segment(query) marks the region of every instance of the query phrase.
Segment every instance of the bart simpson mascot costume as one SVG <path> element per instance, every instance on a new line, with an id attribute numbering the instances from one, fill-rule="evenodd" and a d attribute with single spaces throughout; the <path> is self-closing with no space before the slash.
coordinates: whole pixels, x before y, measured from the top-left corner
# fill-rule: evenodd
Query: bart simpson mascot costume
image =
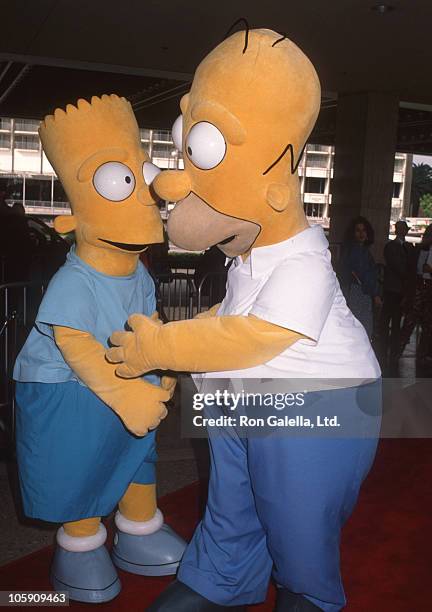
<path id="1" fill-rule="evenodd" d="M 203 249 L 215 244 L 234 262 L 229 269 L 226 298 L 203 318 L 160 325 L 138 313 L 128 320 L 133 331 L 113 333 L 108 359 L 119 364 L 117 374 L 129 378 L 157 368 L 206 373 L 205 377 L 359 379 L 379 382 L 380 371 L 364 329 L 348 310 L 331 265 L 328 243 L 320 226 L 309 227 L 303 209 L 296 170 L 303 148 L 316 119 L 320 102 L 320 86 L 314 67 L 300 49 L 285 37 L 265 29 L 234 33 L 211 52 L 197 68 L 190 92 L 181 101 L 182 118 L 175 122 L 172 133 L 183 153 L 186 170 L 161 172 L 153 184 L 158 195 L 178 203 L 169 218 L 168 231 L 171 241 L 188 249 Z M 278 587 L 276 611 L 339 611 L 345 603 L 339 568 L 339 539 L 342 526 L 351 512 L 375 454 L 377 439 L 272 436 L 241 437 L 236 429 L 215 431 L 209 431 L 212 463 L 207 509 L 180 564 L 178 578 L 150 608 L 148 612 L 211 612 L 219 610 L 245 610 L 246 605 L 264 601 L 271 572 Z M 362 408 L 363 395 L 348 382 L 330 393 L 318 386 L 317 405 L 333 409 L 326 397 L 335 398 L 346 409 Z M 363 385 L 369 390 L 376 382 Z"/>
<path id="2" fill-rule="evenodd" d="M 71 599 L 97 603 L 110 600 L 120 592 L 120 584 L 116 570 L 105 546 L 106 529 L 99 519 L 120 505 L 114 520 L 117 527 L 113 551 L 114 564 L 126 571 L 146 575 L 174 574 L 186 544 L 164 522 L 156 503 L 155 466 L 155 429 L 167 412 L 164 403 L 170 398 L 171 385 L 159 386 L 159 379 L 154 375 L 127 381 L 118 378 L 104 356 L 112 329 L 124 326 L 129 314 L 136 311 L 149 315 L 155 312 L 154 283 L 138 257 L 148 244 L 162 242 L 162 224 L 157 206 L 149 188 L 158 171 L 141 147 L 138 127 L 129 102 L 114 95 L 77 103 L 46 117 L 40 128 L 40 136 L 47 156 L 62 182 L 71 204 L 73 215 L 56 218 L 55 227 L 61 232 L 75 231 L 76 245 L 71 248 L 65 264 L 51 280 L 38 312 L 35 324 L 17 360 L 15 367 L 17 410 L 17 453 L 24 507 L 27 516 L 64 524 L 57 533 L 57 545 L 51 576 L 54 589 L 69 591 Z"/>

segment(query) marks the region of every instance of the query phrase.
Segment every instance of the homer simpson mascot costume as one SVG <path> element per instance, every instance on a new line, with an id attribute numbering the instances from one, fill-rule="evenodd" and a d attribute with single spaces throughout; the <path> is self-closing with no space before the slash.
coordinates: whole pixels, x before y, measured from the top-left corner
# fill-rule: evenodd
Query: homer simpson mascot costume
<path id="1" fill-rule="evenodd" d="M 216 244 L 233 261 L 228 274 L 226 298 L 203 318 L 160 325 L 139 313 L 129 318 L 130 331 L 118 331 L 110 337 L 115 346 L 108 351 L 109 361 L 120 364 L 116 372 L 127 379 L 158 368 L 231 378 L 344 379 L 348 381 L 331 392 L 321 386 L 316 405 L 331 410 L 333 400 L 348 410 L 369 408 L 370 388 L 380 387 L 380 371 L 364 329 L 347 307 L 331 264 L 327 241 L 321 226 L 309 227 L 303 209 L 296 170 L 307 138 L 316 120 L 320 103 L 320 86 L 314 67 L 300 49 L 287 38 L 267 29 L 234 33 L 213 50 L 197 68 L 190 92 L 181 101 L 182 118 L 174 124 L 173 135 L 184 154 L 185 171 L 166 171 L 155 177 L 154 188 L 161 197 L 178 203 L 169 218 L 168 232 L 172 241 L 185 248 L 200 250 Z M 340 611 L 345 604 L 339 564 L 340 530 L 353 509 L 361 485 L 373 461 L 377 442 L 375 437 L 291 437 L 286 435 L 243 437 L 234 430 L 209 434 L 212 459 L 207 509 L 181 562 L 177 578 L 150 608 L 148 612 L 207 612 L 242 609 L 265 599 L 271 573 L 277 586 L 277 612 Z M 363 394 L 346 379 L 365 380 Z"/>
<path id="2" fill-rule="evenodd" d="M 141 146 L 138 127 L 129 102 L 115 95 L 104 95 L 57 110 L 41 124 L 40 135 L 44 150 L 61 181 L 71 203 L 72 215 L 56 218 L 54 227 L 62 233 L 74 231 L 76 240 L 69 253 L 65 264 L 52 279 L 44 296 L 33 328 L 15 364 L 17 412 L 17 452 L 24 509 L 26 516 L 64 524 L 57 532 L 57 544 L 50 579 L 56 590 L 68 591 L 71 599 L 92 603 L 108 601 L 119 593 L 121 586 L 114 564 L 125 571 L 145 575 L 174 574 L 185 547 L 184 541 L 166 525 L 156 503 L 155 466 L 155 429 L 167 412 L 164 404 L 169 398 L 173 387 L 167 377 L 160 386 L 156 375 L 130 380 L 119 379 L 104 356 L 112 329 L 123 327 L 131 311 L 153 316 L 155 309 L 154 283 L 138 257 L 148 244 L 162 241 L 162 222 L 150 186 L 159 169 L 154 166 Z M 115 517 L 116 531 L 111 559 L 104 544 L 108 534 L 99 517 L 109 514 L 119 504 Z"/>

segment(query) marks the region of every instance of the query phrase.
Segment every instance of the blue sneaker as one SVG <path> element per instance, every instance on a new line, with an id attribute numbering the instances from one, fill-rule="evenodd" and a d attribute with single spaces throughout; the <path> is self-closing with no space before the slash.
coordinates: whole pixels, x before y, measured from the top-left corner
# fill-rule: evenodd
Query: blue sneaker
<path id="1" fill-rule="evenodd" d="M 51 570 L 51 582 L 55 590 L 68 591 L 70 599 L 87 603 L 101 603 L 110 601 L 118 595 L 121 589 L 121 583 L 106 547 L 103 544 L 93 550 L 75 551 L 67 550 L 60 545 L 56 548 Z M 83 541 L 89 538 L 76 538 L 77 541 Z"/>
<path id="2" fill-rule="evenodd" d="M 151 523 L 140 523 L 133 521 L 129 521 L 117 513 L 116 522 L 118 529 L 115 535 L 112 556 L 113 563 L 119 568 L 130 573 L 148 576 L 160 576 L 175 575 L 186 547 L 186 542 L 166 524 L 156 525 L 153 518 L 153 525 L 159 527 L 151 533 L 143 533 L 147 524 Z M 163 516 L 159 513 L 161 519 Z"/>

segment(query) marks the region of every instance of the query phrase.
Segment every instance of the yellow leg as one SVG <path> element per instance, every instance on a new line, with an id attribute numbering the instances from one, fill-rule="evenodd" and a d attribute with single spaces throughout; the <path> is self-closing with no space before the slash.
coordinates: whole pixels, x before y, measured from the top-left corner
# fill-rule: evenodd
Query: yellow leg
<path id="1" fill-rule="evenodd" d="M 72 537 L 85 537 L 94 535 L 98 533 L 100 521 L 100 517 L 94 517 L 90 518 L 84 519 L 78 521 L 68 522 L 63 525 L 66 534 Z"/>
<path id="2" fill-rule="evenodd" d="M 141 484 L 131 483 L 123 497 L 119 503 L 119 509 L 122 515 L 129 520 L 142 522 L 147 521 L 153 518 L 157 510 L 156 493 L 156 484 Z"/>

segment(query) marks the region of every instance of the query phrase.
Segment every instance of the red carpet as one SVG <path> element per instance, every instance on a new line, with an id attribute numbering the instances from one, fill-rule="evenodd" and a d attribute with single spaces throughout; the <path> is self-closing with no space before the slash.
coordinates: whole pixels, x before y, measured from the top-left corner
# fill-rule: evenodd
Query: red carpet
<path id="1" fill-rule="evenodd" d="M 430 608 L 430 583 L 432 576 L 432 440 L 384 440 L 381 444 L 375 465 L 363 489 L 359 503 L 344 532 L 342 551 L 343 574 L 348 599 L 347 612 L 426 612 Z M 46 548 L 0 568 L 0 590 L 49 590 L 48 573 L 52 550 Z M 184 538 L 189 538 L 199 518 L 203 492 L 197 483 L 163 498 L 160 504 L 169 522 Z M 122 611 L 144 611 L 148 605 L 170 580 L 144 578 L 120 572 L 123 588 L 119 597 L 109 604 L 100 605 L 98 609 Z M 272 590 L 267 603 L 251 608 L 257 612 L 272 611 Z M 71 603 L 74 608 L 89 609 L 89 605 Z"/>

